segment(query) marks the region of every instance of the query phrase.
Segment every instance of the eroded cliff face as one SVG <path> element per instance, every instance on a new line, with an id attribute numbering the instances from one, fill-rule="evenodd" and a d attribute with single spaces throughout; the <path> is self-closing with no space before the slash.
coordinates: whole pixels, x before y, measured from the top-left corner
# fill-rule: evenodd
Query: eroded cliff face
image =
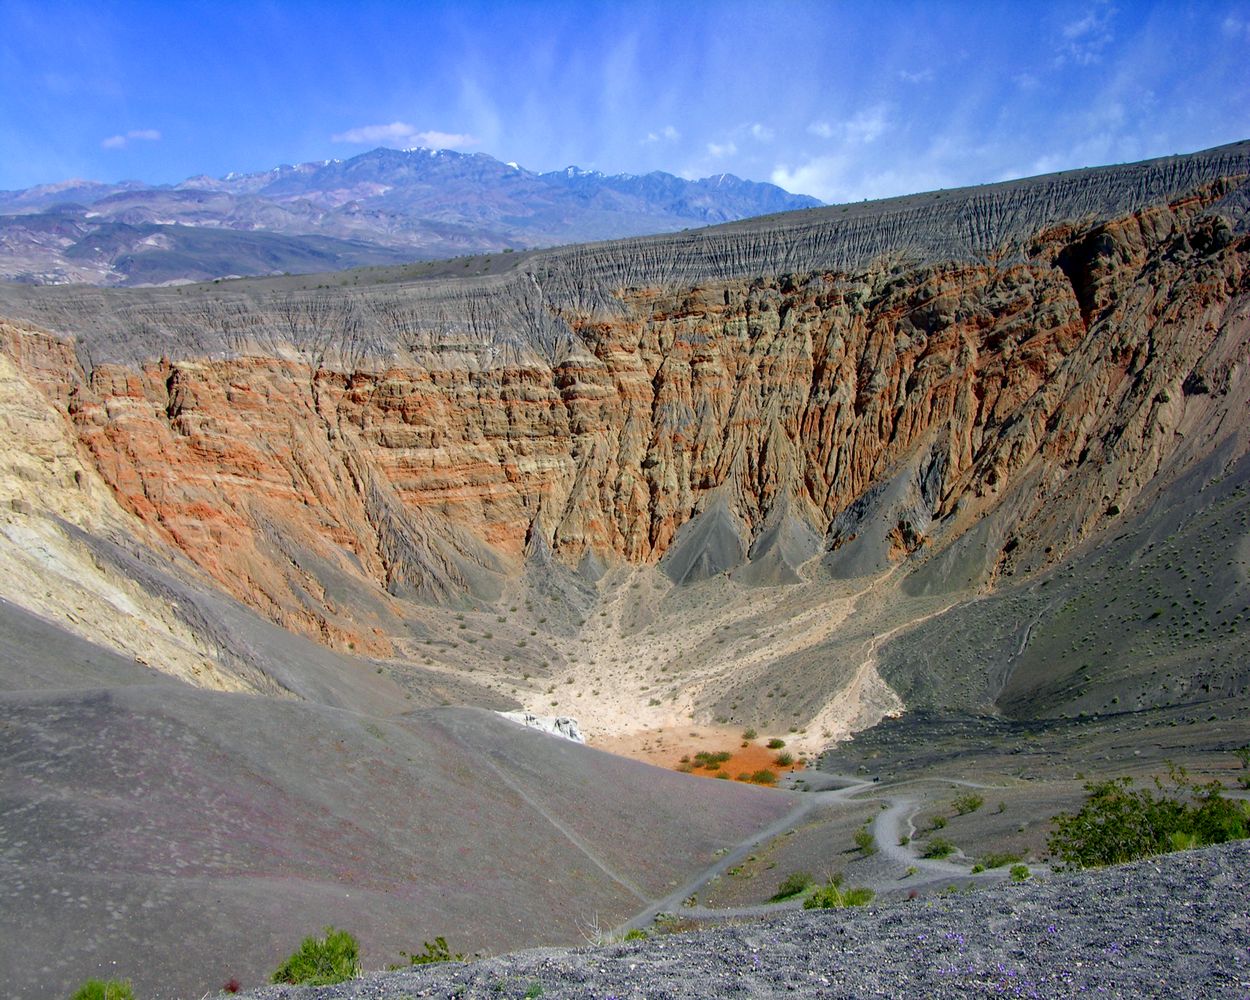
<path id="1" fill-rule="evenodd" d="M 1003 551 L 986 576 L 1055 558 L 1135 496 L 1174 455 L 1185 414 L 1214 406 L 1245 364 L 1244 324 L 1231 321 L 1246 291 L 1247 240 L 1205 209 L 1229 189 L 1221 182 L 1105 223 L 1045 228 L 1001 262 L 879 260 L 862 269 L 620 290 L 615 309 L 558 310 L 575 341 L 560 360 L 453 358 L 432 348 L 409 363 L 314 364 L 298 353 L 83 366 L 67 344 L 39 333 L 11 331 L 5 344 L 18 365 L 70 422 L 80 448 L 123 506 L 238 598 L 277 622 L 336 646 L 388 654 L 387 602 L 493 600 L 537 543 L 571 568 L 590 554 L 601 563 L 655 563 L 673 548 L 680 528 L 703 517 L 723 522 L 682 580 L 734 569 L 758 553 L 769 518 L 794 522 L 833 551 L 829 564 L 872 541 L 854 568 L 930 558 L 1012 497 L 998 540 Z M 901 478 L 913 488 L 881 499 L 882 485 Z"/>

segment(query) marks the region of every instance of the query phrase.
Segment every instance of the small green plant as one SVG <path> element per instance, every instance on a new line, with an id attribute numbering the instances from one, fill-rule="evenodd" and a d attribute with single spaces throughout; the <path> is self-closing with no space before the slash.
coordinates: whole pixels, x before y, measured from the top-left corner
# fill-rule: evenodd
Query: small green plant
<path id="1" fill-rule="evenodd" d="M 919 870 L 916 866 L 913 865 L 906 868 L 904 876 L 905 878 L 913 876 L 917 874 Z"/>
<path id="2" fill-rule="evenodd" d="M 786 876 L 780 884 L 776 893 L 770 898 L 769 902 L 779 902 L 801 894 L 812 884 L 813 880 L 809 872 L 797 871 Z"/>
<path id="3" fill-rule="evenodd" d="M 776 755 L 775 762 L 778 766 L 786 767 L 792 765 L 794 762 L 794 757 L 790 752 L 786 751 Z"/>
<path id="4" fill-rule="evenodd" d="M 864 856 L 872 855 L 876 850 L 873 835 L 867 826 L 858 829 L 855 833 L 853 838 L 856 846 Z"/>
<path id="5" fill-rule="evenodd" d="M 749 727 L 742 733 L 742 739 L 745 741 L 753 740 L 757 738 L 757 732 L 753 727 Z"/>
<path id="6" fill-rule="evenodd" d="M 299 947 L 271 976 L 271 983 L 315 985 L 332 985 L 358 976 L 361 971 L 358 942 L 349 932 L 326 926 L 324 938 L 306 937 Z"/>
<path id="7" fill-rule="evenodd" d="M 864 887 L 842 889 L 843 877 L 840 873 L 829 879 L 826 885 L 815 889 L 804 902 L 804 909 L 829 908 L 841 908 L 866 905 L 875 897 L 874 890 Z"/>
<path id="8" fill-rule="evenodd" d="M 710 770 L 716 770 L 724 763 L 731 759 L 732 753 L 725 751 L 714 752 L 700 751 L 694 755 L 693 761 L 694 767 L 703 767 Z"/>
<path id="9" fill-rule="evenodd" d="M 973 793 L 969 793 L 958 797 L 952 803 L 957 815 L 966 815 L 976 811 L 984 804 L 984 798 L 980 795 Z"/>
<path id="10" fill-rule="evenodd" d="M 627 941 L 646 940 L 649 935 L 645 930 L 638 928 L 632 928 L 624 935 L 623 940 Z"/>
<path id="11" fill-rule="evenodd" d="M 782 749 L 785 745 L 785 741 L 777 737 L 768 739 L 766 746 L 770 749 Z"/>
<path id="12" fill-rule="evenodd" d="M 1030 878 L 1030 872 L 1026 864 L 1013 864 L 1009 870 L 1009 876 L 1012 882 L 1024 882 Z"/>
<path id="13" fill-rule="evenodd" d="M 134 1000 L 134 993 L 129 981 L 88 979 L 73 994 L 70 1000 Z"/>
<path id="14" fill-rule="evenodd" d="M 461 953 L 452 953 L 445 938 L 440 935 L 435 938 L 433 942 L 423 941 L 423 951 L 413 953 L 399 952 L 408 962 L 388 967 L 393 971 L 412 966 L 464 961 L 465 956 Z"/>
<path id="15" fill-rule="evenodd" d="M 901 834 L 898 839 L 898 846 L 908 846 L 910 843 L 910 836 L 906 834 Z"/>
<path id="16" fill-rule="evenodd" d="M 1250 745 L 1234 750 L 1234 754 L 1242 765 L 1242 770 L 1247 773 L 1238 776 L 1238 784 L 1244 789 L 1250 789 Z"/>
<path id="17" fill-rule="evenodd" d="M 935 831 L 940 830 L 946 827 L 948 822 L 947 818 L 939 815 L 932 818 L 930 829 Z"/>
<path id="18" fill-rule="evenodd" d="M 523 1000 L 534 1000 L 544 995 L 544 989 L 541 983 L 537 980 L 531 983 L 523 995 Z"/>
<path id="19" fill-rule="evenodd" d="M 750 774 L 748 780 L 752 783 L 767 785 L 771 785 L 776 784 L 778 777 L 776 773 L 769 769 L 760 769 Z"/>
<path id="20" fill-rule="evenodd" d="M 929 840 L 923 853 L 923 857 L 931 859 L 943 859 L 951 855 L 955 851 L 955 846 L 947 839 L 943 837 L 936 837 Z"/>
<path id="21" fill-rule="evenodd" d="M 971 869 L 971 874 L 978 874 L 983 872 L 986 870 L 984 865 L 978 862 L 973 865 Z"/>

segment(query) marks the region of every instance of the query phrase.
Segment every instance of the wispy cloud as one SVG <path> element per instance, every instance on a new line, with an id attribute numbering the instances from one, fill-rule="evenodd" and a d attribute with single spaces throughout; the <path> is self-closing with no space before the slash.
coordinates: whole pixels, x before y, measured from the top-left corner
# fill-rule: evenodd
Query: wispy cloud
<path id="1" fill-rule="evenodd" d="M 644 144 L 648 144 L 662 142 L 674 142 L 680 139 L 681 135 L 680 131 L 671 125 L 666 125 L 661 130 L 649 132 L 643 141 Z"/>
<path id="2" fill-rule="evenodd" d="M 455 149 L 477 144 L 478 140 L 472 135 L 431 130 L 421 130 L 405 122 L 396 121 L 388 124 L 359 126 L 331 136 L 331 141 L 336 143 L 363 144 L 379 143 L 406 146 L 426 146 L 438 148 Z"/>
<path id="3" fill-rule="evenodd" d="M 1221 24 L 1221 31 L 1227 37 L 1239 41 L 1250 42 L 1250 19 L 1243 19 L 1230 14 Z"/>
<path id="4" fill-rule="evenodd" d="M 731 140 L 727 140 L 725 143 L 719 143 L 711 142 L 707 144 L 707 152 L 711 157 L 718 158 L 735 155 L 737 152 L 737 145 Z"/>
<path id="5" fill-rule="evenodd" d="M 162 137 L 159 130 L 151 129 L 138 129 L 110 136 L 101 141 L 101 147 L 105 149 L 124 149 L 131 141 L 159 141 Z"/>
<path id="6" fill-rule="evenodd" d="M 867 167 L 862 157 L 837 154 L 812 158 L 792 169 L 781 164 L 770 173 L 772 182 L 789 191 L 811 195 L 827 203 L 838 203 L 934 189 L 949 185 L 949 179 L 945 172 L 921 161 L 893 169 L 875 170 Z"/>
<path id="7" fill-rule="evenodd" d="M 900 70 L 898 74 L 899 79 L 906 83 L 913 84 L 918 84 L 930 82 L 934 79 L 934 70 L 927 68 L 918 71 Z"/>
<path id="8" fill-rule="evenodd" d="M 890 129 L 890 107 L 883 103 L 860 111 L 842 122 L 832 123 L 825 121 L 815 121 L 808 125 L 807 131 L 823 139 L 838 139 L 847 144 L 862 145 L 873 142 Z"/>
<path id="9" fill-rule="evenodd" d="M 774 130 L 758 121 L 750 125 L 747 130 L 748 134 L 756 141 L 767 143 L 772 141 L 775 136 Z"/>
<path id="10" fill-rule="evenodd" d="M 1061 31 L 1062 39 L 1058 60 L 1061 64 L 1067 58 L 1083 66 L 1099 61 L 1102 52 L 1113 40 L 1112 22 L 1117 12 L 1116 8 L 1103 1 L 1080 18 L 1063 25 Z"/>

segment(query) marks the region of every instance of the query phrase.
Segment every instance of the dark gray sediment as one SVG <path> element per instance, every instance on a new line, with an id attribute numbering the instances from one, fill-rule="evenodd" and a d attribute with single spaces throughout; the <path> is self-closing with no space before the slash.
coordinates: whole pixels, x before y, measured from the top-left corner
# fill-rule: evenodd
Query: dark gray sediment
<path id="1" fill-rule="evenodd" d="M 647 998 L 651 1000 L 715 997 L 1068 997 L 1072 996 L 1250 998 L 1250 841 L 1106 869 L 1060 875 L 963 894 L 857 910 L 787 912 L 772 919 L 595 948 L 534 950 L 468 964 L 448 964 L 360 979 L 329 988 L 272 987 L 248 995 L 269 1000 L 398 1000 L 403 997 Z"/>

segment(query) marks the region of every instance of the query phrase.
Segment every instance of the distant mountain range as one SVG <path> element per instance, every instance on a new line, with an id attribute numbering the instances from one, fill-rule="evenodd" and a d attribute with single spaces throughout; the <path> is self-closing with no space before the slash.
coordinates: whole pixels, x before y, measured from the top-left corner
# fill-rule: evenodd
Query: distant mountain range
<path id="1" fill-rule="evenodd" d="M 574 167 L 540 174 L 486 155 L 420 148 L 405 150 L 379 148 L 352 158 L 280 166 L 266 172 L 193 177 L 174 185 L 72 181 L 0 193 L 0 280 L 36 284 L 136 285 L 289 272 L 313 272 L 665 232 L 820 205 L 816 199 L 726 174 L 690 181 L 662 172 L 610 175 Z"/>

